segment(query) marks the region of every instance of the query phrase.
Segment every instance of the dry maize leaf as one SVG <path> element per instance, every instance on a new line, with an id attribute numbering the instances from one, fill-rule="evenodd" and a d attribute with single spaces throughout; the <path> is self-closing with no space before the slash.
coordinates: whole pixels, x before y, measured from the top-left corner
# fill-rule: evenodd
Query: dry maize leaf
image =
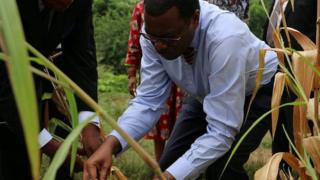
<path id="1" fill-rule="evenodd" d="M 281 98 L 283 94 L 285 83 L 285 73 L 282 73 L 280 72 L 276 74 L 274 82 L 273 92 L 271 105 L 272 109 L 273 109 L 279 106 L 281 102 Z M 274 136 L 278 122 L 279 113 L 279 109 L 277 109 L 272 112 L 272 135 Z"/>
<path id="2" fill-rule="evenodd" d="M 279 178 L 277 179 L 283 180 L 287 180 L 288 179 L 285 173 L 281 170 L 279 172 Z"/>
<path id="3" fill-rule="evenodd" d="M 295 75 L 299 83 L 300 83 L 304 90 L 306 95 L 306 97 L 310 97 L 310 94 L 313 87 L 313 81 L 315 73 L 311 66 L 314 66 L 316 62 L 316 54 L 317 56 L 316 50 L 313 50 L 309 51 L 305 51 L 301 52 L 293 53 L 292 57 L 292 61 L 293 69 Z"/>
<path id="4" fill-rule="evenodd" d="M 297 149 L 300 154 L 303 154 L 302 141 L 303 135 L 301 131 L 301 123 L 302 123 L 300 119 L 300 106 L 294 106 L 293 109 L 293 130 L 294 139 L 295 143 L 294 143 Z M 302 99 L 297 99 L 296 102 L 300 102 L 301 100 Z"/>
<path id="5" fill-rule="evenodd" d="M 254 176 L 254 179 L 257 180 L 276 180 L 278 175 L 279 165 L 279 164 L 281 161 L 284 153 L 280 152 L 273 155 L 268 162 L 268 163 L 258 170 L 256 172 Z"/>
<path id="6" fill-rule="evenodd" d="M 312 120 L 316 130 L 318 130 L 314 133 L 316 134 L 319 133 L 319 128 L 317 124 L 316 122 L 315 124 L 316 119 L 315 118 L 315 111 L 314 102 L 314 98 L 310 98 L 312 99 L 309 99 L 308 103 L 307 118 L 308 120 Z M 318 112 L 320 112 L 320 107 L 318 107 Z"/>
<path id="7" fill-rule="evenodd" d="M 264 60 L 267 49 L 260 49 L 259 52 L 259 66 L 257 72 L 255 86 L 255 88 L 253 92 L 249 103 L 247 112 L 246 113 L 245 119 L 246 121 L 249 112 L 251 108 L 250 108 L 253 101 L 260 87 L 261 80 L 263 75 L 264 67 L 265 63 Z"/>
<path id="8" fill-rule="evenodd" d="M 275 48 L 280 49 L 282 48 L 280 40 L 280 36 L 279 33 L 275 32 L 273 34 L 272 32 L 272 37 L 274 44 Z M 285 61 L 284 57 L 284 53 L 280 51 L 275 51 L 277 54 L 278 60 L 279 58 L 279 63 L 283 65 L 283 66 L 285 65 L 284 61 L 285 63 L 284 59 Z"/>
<path id="9" fill-rule="evenodd" d="M 290 0 L 291 4 L 292 11 L 294 12 L 294 0 Z"/>
<path id="10" fill-rule="evenodd" d="M 299 44 L 304 50 L 312 50 L 316 49 L 316 46 L 314 42 L 313 44 L 313 41 L 309 39 L 306 35 L 303 34 L 299 31 L 292 28 L 290 28 L 288 27 L 287 29 L 290 34 L 291 35 L 292 35 Z"/>
<path id="11" fill-rule="evenodd" d="M 115 180 L 127 180 L 127 177 L 123 175 L 123 174 L 117 167 L 113 166 L 111 168 L 111 176 L 110 174 L 111 178 L 113 178 Z"/>
<path id="12" fill-rule="evenodd" d="M 304 145 L 308 153 L 311 157 L 313 163 L 318 174 L 320 175 L 320 137 L 318 136 L 314 136 L 306 138 L 302 141 L 304 141 Z"/>
<path id="13" fill-rule="evenodd" d="M 300 161 L 292 154 L 288 153 L 284 153 L 283 156 L 283 160 L 294 170 L 299 174 L 301 180 L 308 180 L 312 178 L 306 174 L 306 168 L 302 166 L 301 165 Z"/>
<path id="14" fill-rule="evenodd" d="M 282 23 L 285 33 L 288 43 L 288 44 L 291 49 L 291 40 L 289 35 L 288 28 L 287 24 L 286 17 L 284 14 L 284 9 L 282 8 L 280 8 L 280 16 L 279 18 L 281 19 Z M 283 7 L 284 3 L 287 3 L 288 0 L 280 0 L 280 7 Z M 278 30 L 279 28 L 281 23 L 278 23 Z"/>

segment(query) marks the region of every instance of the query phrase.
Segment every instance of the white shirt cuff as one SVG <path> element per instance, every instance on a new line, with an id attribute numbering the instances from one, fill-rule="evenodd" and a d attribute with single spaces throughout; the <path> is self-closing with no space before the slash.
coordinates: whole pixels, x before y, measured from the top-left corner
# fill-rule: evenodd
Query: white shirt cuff
<path id="1" fill-rule="evenodd" d="M 182 156 L 171 165 L 166 171 L 167 171 L 172 175 L 174 176 L 176 180 L 193 179 L 197 178 L 199 176 L 200 172 L 198 172 L 194 166 L 188 161 L 187 160 L 184 156 Z"/>
<path id="2" fill-rule="evenodd" d="M 86 120 L 86 119 L 95 114 L 97 113 L 90 111 L 80 111 L 78 118 L 79 122 L 78 120 L 79 124 Z M 100 124 L 99 116 L 95 116 L 91 121 L 91 123 L 97 126 L 101 125 Z"/>
<path id="3" fill-rule="evenodd" d="M 53 137 L 52 136 L 47 130 L 48 129 L 43 128 L 45 129 L 42 129 L 42 130 L 38 136 L 38 141 L 40 148 L 41 148 L 47 144 Z"/>
<path id="4" fill-rule="evenodd" d="M 118 156 L 122 153 L 128 148 L 128 144 L 127 143 L 117 131 L 113 130 L 108 136 L 113 136 L 118 139 L 118 140 L 120 143 L 122 149 L 121 150 L 118 154 L 114 155 L 117 156 Z"/>

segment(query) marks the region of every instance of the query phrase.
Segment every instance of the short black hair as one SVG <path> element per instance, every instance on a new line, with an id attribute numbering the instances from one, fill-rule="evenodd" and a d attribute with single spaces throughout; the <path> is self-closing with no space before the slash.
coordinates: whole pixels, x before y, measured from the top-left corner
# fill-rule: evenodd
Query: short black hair
<path id="1" fill-rule="evenodd" d="M 165 12 L 173 7 L 175 7 L 179 10 L 181 18 L 186 19 L 186 20 L 191 18 L 196 10 L 201 8 L 200 7 L 199 4 L 199 0 L 144 0 L 144 4 L 145 12 L 150 15 L 153 16 L 159 16 L 165 13 Z"/>

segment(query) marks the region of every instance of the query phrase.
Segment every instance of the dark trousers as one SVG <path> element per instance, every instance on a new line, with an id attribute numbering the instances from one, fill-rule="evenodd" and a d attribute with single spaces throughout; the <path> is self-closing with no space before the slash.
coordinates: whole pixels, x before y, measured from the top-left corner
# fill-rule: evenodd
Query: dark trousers
<path id="1" fill-rule="evenodd" d="M 160 161 L 160 166 L 162 170 L 166 169 L 188 150 L 193 142 L 200 136 L 206 133 L 207 122 L 205 118 L 206 114 L 204 113 L 202 104 L 194 98 L 187 96 L 183 103 L 181 111 L 172 133 L 166 145 L 164 152 Z M 270 110 L 271 100 L 272 95 L 273 81 L 272 82 L 262 87 L 256 97 L 252 104 L 246 121 L 243 125 L 233 144 L 231 149 L 224 155 L 208 167 L 205 173 L 206 179 L 213 180 L 218 179 L 234 146 L 251 125 L 256 120 L 265 113 Z M 262 139 L 271 126 L 271 116 L 268 116 L 254 128 L 241 144 L 228 166 L 221 179 L 228 180 L 233 179 L 242 180 L 249 179 L 242 165 L 248 160 L 250 153 L 254 151 L 259 145 Z M 281 144 L 281 147 L 276 147 L 277 151 L 288 151 L 288 144 L 284 136 L 278 135 L 282 131 L 277 131 L 275 138 L 278 144 Z M 246 113 L 251 96 L 247 96 L 245 101 L 244 112 Z M 282 118 L 285 118 L 286 114 L 290 114 L 292 108 L 287 108 L 284 113 L 280 112 Z"/>
<path id="2" fill-rule="evenodd" d="M 20 138 L 13 132 L 9 129 L 7 125 L 1 123 L 0 128 L 0 180 L 31 180 L 31 174 L 28 156 L 27 153 L 24 142 L 20 140 Z"/>
<path id="3" fill-rule="evenodd" d="M 0 144 L 0 180 L 32 180 L 30 168 L 31 168 L 28 156 L 23 133 L 21 126 L 20 120 L 15 101 L 8 79 L 0 79 Z M 69 176 L 69 168 L 61 167 L 57 173 L 57 179 L 62 180 L 69 180 L 74 179 Z M 37 88 L 38 94 L 42 94 L 42 84 L 37 80 Z M 42 117 L 42 103 L 43 102 L 39 101 L 39 117 Z M 40 121 L 40 126 L 44 128 L 43 122 L 44 121 Z M 1 70 L 1 64 L 0 67 Z"/>

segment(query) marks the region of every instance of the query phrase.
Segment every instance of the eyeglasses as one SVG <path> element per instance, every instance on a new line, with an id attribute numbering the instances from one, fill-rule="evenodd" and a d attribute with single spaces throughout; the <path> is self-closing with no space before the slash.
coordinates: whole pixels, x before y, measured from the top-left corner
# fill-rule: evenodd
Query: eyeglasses
<path id="1" fill-rule="evenodd" d="M 140 33 L 140 35 L 144 37 L 146 39 L 150 41 L 154 44 L 154 43 L 158 43 L 158 42 L 168 45 L 172 45 L 170 46 L 174 45 L 182 39 L 182 37 L 181 36 L 176 38 L 167 38 L 157 37 L 150 35 L 146 33 Z"/>

